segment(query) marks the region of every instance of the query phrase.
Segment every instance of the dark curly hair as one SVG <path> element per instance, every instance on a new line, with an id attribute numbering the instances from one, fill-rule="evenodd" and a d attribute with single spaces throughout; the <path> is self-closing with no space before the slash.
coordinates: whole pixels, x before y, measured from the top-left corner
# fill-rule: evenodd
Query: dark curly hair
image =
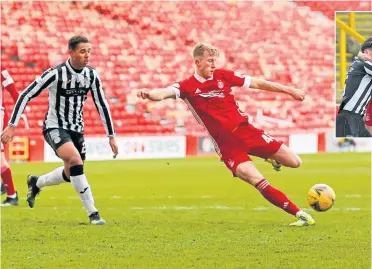
<path id="1" fill-rule="evenodd" d="M 372 37 L 370 37 L 362 44 L 361 48 L 361 52 L 365 53 L 364 52 L 364 50 L 367 49 L 371 48 L 372 50 Z"/>
<path id="2" fill-rule="evenodd" d="M 77 35 L 78 36 L 74 36 L 69 39 L 68 46 L 69 50 L 75 50 L 80 43 L 89 43 L 89 42 L 88 38 L 87 38 L 83 36 Z"/>

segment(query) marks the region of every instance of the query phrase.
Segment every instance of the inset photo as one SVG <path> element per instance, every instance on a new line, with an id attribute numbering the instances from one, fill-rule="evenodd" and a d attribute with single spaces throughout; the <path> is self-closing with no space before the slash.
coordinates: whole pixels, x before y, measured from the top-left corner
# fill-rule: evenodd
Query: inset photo
<path id="1" fill-rule="evenodd" d="M 335 20 L 336 28 L 336 103 L 337 107 L 336 126 L 336 137 L 340 138 L 345 137 L 372 137 L 372 103 L 371 99 L 372 89 L 372 12 L 363 12 L 336 12 Z"/>

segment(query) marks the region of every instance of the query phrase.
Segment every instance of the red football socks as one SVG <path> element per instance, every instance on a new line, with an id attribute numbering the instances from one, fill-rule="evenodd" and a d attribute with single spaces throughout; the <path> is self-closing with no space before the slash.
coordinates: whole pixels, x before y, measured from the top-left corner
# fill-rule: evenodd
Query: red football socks
<path id="1" fill-rule="evenodd" d="M 14 195 L 16 192 L 12 178 L 12 174 L 10 168 L 6 168 L 1 174 L 1 177 L 6 190 L 8 196 L 10 195 Z"/>
<path id="2" fill-rule="evenodd" d="M 300 210 L 295 204 L 290 201 L 286 195 L 277 189 L 273 187 L 268 183 L 266 179 L 262 179 L 262 180 L 258 182 L 255 186 L 256 188 L 264 197 L 266 199 L 271 203 L 276 206 L 282 209 L 290 214 L 295 215 Z"/>

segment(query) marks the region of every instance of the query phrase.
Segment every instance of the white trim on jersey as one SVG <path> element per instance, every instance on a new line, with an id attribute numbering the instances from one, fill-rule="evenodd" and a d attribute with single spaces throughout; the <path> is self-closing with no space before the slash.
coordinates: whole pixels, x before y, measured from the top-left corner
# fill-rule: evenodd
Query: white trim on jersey
<path id="1" fill-rule="evenodd" d="M 244 83 L 242 87 L 243 88 L 249 89 L 248 88 L 250 87 L 251 83 L 251 77 L 246 75 L 244 75 Z"/>
<path id="2" fill-rule="evenodd" d="M 13 81 L 12 77 L 10 77 L 6 78 L 3 82 L 2 80 L 2 86 L 5 87 L 9 86 L 9 85 L 14 83 L 14 79 Z"/>
<path id="3" fill-rule="evenodd" d="M 201 126 L 202 125 L 210 137 L 214 146 L 216 152 L 221 158 L 222 156 L 222 155 L 220 151 L 219 147 L 217 143 L 211 135 L 208 130 L 204 124 L 202 120 L 194 109 L 192 105 L 190 103 L 187 98 L 184 100 L 187 105 L 189 108 L 194 117 L 198 122 Z"/>
<path id="4" fill-rule="evenodd" d="M 203 83 L 207 81 L 208 80 L 213 80 L 213 74 L 211 78 L 206 79 L 202 77 L 195 72 L 194 75 L 195 79 L 197 80 L 201 83 Z"/>
<path id="5" fill-rule="evenodd" d="M 180 97 L 180 87 L 179 83 L 174 83 L 174 84 L 168 87 L 169 88 L 173 90 L 175 94 L 177 100 L 178 97 L 179 99 Z"/>

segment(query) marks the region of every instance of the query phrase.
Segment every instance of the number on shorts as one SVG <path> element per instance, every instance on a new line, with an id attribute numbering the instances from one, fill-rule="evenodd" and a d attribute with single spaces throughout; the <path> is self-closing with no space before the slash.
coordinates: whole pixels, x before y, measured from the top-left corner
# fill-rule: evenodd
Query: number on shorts
<path id="1" fill-rule="evenodd" d="M 274 138 L 269 135 L 265 134 L 262 134 L 262 138 L 268 143 L 272 142 L 273 140 L 274 142 Z"/>
<path id="2" fill-rule="evenodd" d="M 54 129 L 50 131 L 50 136 L 54 143 L 55 144 L 59 144 L 57 143 L 61 142 L 61 140 L 60 133 L 58 129 Z"/>
<path id="3" fill-rule="evenodd" d="M 85 154 L 86 152 L 86 147 L 85 142 L 86 141 L 82 142 L 82 145 L 81 154 Z"/>

